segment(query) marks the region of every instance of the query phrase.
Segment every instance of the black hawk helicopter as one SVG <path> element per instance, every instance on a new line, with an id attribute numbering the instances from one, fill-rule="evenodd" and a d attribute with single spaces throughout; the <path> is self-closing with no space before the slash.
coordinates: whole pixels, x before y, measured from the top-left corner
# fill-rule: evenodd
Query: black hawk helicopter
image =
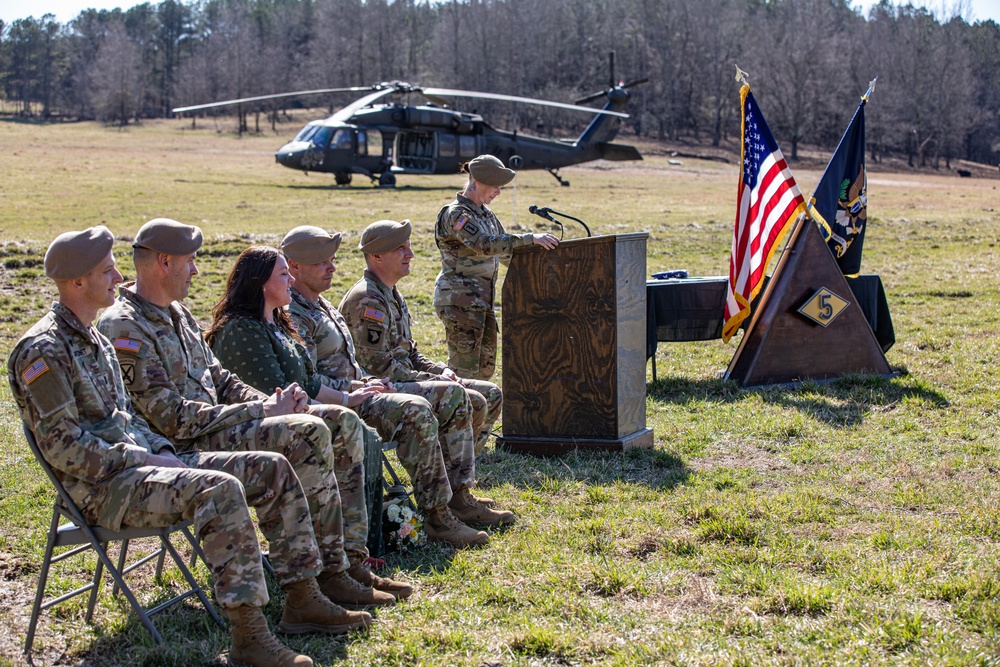
<path id="1" fill-rule="evenodd" d="M 337 185 L 350 185 L 353 174 L 363 174 L 383 187 L 395 187 L 397 174 L 456 174 L 463 163 L 480 154 L 493 154 L 514 170 L 545 169 L 566 187 L 570 184 L 557 173 L 561 167 L 599 159 L 618 161 L 643 159 L 633 146 L 611 143 L 618 131 L 621 119 L 629 116 L 622 112 L 630 97 L 627 89 L 646 80 L 615 84 L 613 73 L 610 88 L 569 104 L 498 94 L 418 86 L 398 81 L 371 86 L 302 91 L 175 108 L 174 113 L 194 112 L 222 106 L 247 104 L 290 97 L 345 92 L 364 92 L 368 93 L 327 118 L 308 123 L 293 140 L 281 147 L 274 156 L 279 164 L 296 170 L 333 173 Z M 450 109 L 446 98 L 492 99 L 582 111 L 597 115 L 576 140 L 552 140 L 494 128 L 479 115 Z M 419 94 L 429 102 L 422 105 L 404 104 L 401 98 Z M 602 110 L 580 105 L 603 97 L 607 100 Z"/>

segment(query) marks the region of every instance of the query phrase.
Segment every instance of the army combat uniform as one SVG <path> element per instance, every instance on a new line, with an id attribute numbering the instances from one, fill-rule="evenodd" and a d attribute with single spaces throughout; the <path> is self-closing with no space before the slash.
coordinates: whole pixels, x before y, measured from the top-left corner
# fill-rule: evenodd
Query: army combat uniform
<path id="1" fill-rule="evenodd" d="M 8 379 L 23 420 L 33 432 L 43 455 L 89 522 L 117 531 L 122 526 L 169 526 L 184 520 L 192 521 L 214 575 L 217 599 L 224 608 L 261 607 L 268 601 L 259 546 L 247 505 L 256 507 L 260 528 L 270 542 L 271 560 L 282 586 L 317 576 L 322 566 L 302 489 L 289 463 L 279 454 L 267 452 L 180 453 L 179 458 L 189 468 L 171 468 L 146 465 L 147 454 L 173 452 L 173 444 L 150 429 L 132 410 L 112 344 L 92 326 L 84 325 L 70 309 L 56 302 L 51 311 L 30 329 L 15 346 L 8 361 Z"/>
<path id="2" fill-rule="evenodd" d="M 443 380 L 442 373 L 449 367 L 445 364 L 433 362 L 420 353 L 412 336 L 410 315 L 405 300 L 395 287 L 389 288 L 370 271 L 366 270 L 363 278 L 348 291 L 339 307 L 357 344 L 357 360 L 367 372 L 394 383 L 418 383 Z M 475 449 L 476 455 L 482 450 L 502 409 L 502 393 L 497 385 L 483 380 L 460 378 L 457 383 L 466 389 L 472 408 L 472 428 L 476 438 Z M 474 455 L 469 473 L 474 477 Z"/>
<path id="3" fill-rule="evenodd" d="M 263 390 L 296 382 L 313 398 L 318 394 L 320 383 L 305 348 L 272 324 L 250 317 L 231 318 L 216 334 L 212 348 L 219 361 L 253 387 Z M 343 505 L 344 546 L 351 561 L 365 560 L 368 556 L 367 544 L 369 523 L 365 494 L 363 426 L 360 417 L 350 409 L 337 405 L 313 404 L 308 407 L 309 416 L 319 417 L 332 431 L 340 434 L 333 441 L 334 468 Z"/>
<path id="4" fill-rule="evenodd" d="M 263 416 L 263 402 L 268 396 L 245 383 L 221 366 L 202 337 L 199 326 L 191 313 L 177 301 L 164 309 L 142 298 L 131 285 L 120 288 L 120 297 L 101 316 L 97 327 L 113 342 L 121 364 L 125 384 L 135 406 L 155 431 L 171 439 L 182 451 L 275 451 L 284 455 L 293 466 L 304 489 L 326 568 L 332 572 L 346 571 L 348 563 L 344 549 L 344 522 L 338 481 L 334 473 L 334 441 L 352 438 L 358 426 L 347 419 L 346 427 L 335 421 L 330 424 L 310 415 Z"/>
<path id="5" fill-rule="evenodd" d="M 465 390 L 453 382 L 424 381 L 394 383 L 395 393 L 375 394 L 355 409 L 363 419 L 377 430 L 385 441 L 397 441 L 397 453 L 411 477 L 419 507 L 428 509 L 449 503 L 453 490 L 472 484 L 467 457 L 473 450 L 470 403 Z M 293 289 L 289 313 L 315 364 L 322 383 L 334 389 L 350 393 L 352 382 L 364 380 L 365 375 L 357 362 L 354 344 L 349 328 L 341 313 L 322 297 L 314 302 Z"/>
<path id="6" fill-rule="evenodd" d="M 440 210 L 435 227 L 435 241 L 441 253 L 442 267 L 436 281 L 434 300 L 435 309 L 445 328 L 449 354 L 448 365 L 461 377 L 488 380 L 495 374 L 498 325 L 494 311 L 495 293 L 500 262 L 508 262 L 514 248 L 533 245 L 533 233 L 509 234 L 489 207 L 485 205 L 481 207 L 459 192 L 455 200 Z"/>

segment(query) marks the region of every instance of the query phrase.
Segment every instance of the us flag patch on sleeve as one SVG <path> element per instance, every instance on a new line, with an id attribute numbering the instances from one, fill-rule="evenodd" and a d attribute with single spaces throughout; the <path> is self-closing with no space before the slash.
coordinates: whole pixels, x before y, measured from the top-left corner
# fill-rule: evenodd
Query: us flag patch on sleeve
<path id="1" fill-rule="evenodd" d="M 22 377 L 25 383 L 29 385 L 35 380 L 46 372 L 50 370 L 47 364 L 43 358 L 40 358 L 22 372 Z"/>
<path id="2" fill-rule="evenodd" d="M 363 318 L 382 323 L 384 323 L 385 318 L 385 314 L 379 310 L 371 307 L 366 307 L 363 314 Z"/>
<path id="3" fill-rule="evenodd" d="M 457 219 L 454 225 L 456 230 L 461 230 L 469 220 L 469 217 L 465 214 L 461 214 Z"/>
<path id="4" fill-rule="evenodd" d="M 143 342 L 133 339 L 120 337 L 115 339 L 114 346 L 116 350 L 134 354 L 138 354 Z"/>

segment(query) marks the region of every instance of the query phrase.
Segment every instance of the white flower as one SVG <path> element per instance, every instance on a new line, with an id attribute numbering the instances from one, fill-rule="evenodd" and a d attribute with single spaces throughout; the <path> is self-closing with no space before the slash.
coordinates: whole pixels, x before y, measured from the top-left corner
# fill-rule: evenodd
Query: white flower
<path id="1" fill-rule="evenodd" d="M 400 522 L 400 515 L 401 513 L 399 505 L 390 505 L 387 510 L 387 516 L 390 521 L 395 522 Z"/>
<path id="2" fill-rule="evenodd" d="M 402 521 L 409 522 L 413 517 L 413 512 L 408 506 L 404 506 L 400 508 L 400 516 L 402 517 Z"/>

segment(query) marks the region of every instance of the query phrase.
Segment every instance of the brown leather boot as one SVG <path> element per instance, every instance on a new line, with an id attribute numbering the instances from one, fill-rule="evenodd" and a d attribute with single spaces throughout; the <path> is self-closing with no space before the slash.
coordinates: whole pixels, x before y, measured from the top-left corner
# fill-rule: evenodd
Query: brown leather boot
<path id="1" fill-rule="evenodd" d="M 315 577 L 284 586 L 286 597 L 282 618 L 277 630 L 287 634 L 301 634 L 315 632 L 341 634 L 356 630 L 365 630 L 373 621 L 371 615 L 362 611 L 349 611 L 330 601 L 321 591 Z"/>
<path id="2" fill-rule="evenodd" d="M 482 497 L 473 495 L 476 501 L 483 505 L 487 507 L 492 508 L 496 506 L 494 499 L 486 497 Z"/>
<path id="3" fill-rule="evenodd" d="M 232 639 L 229 660 L 230 664 L 239 667 L 311 667 L 315 664 L 309 657 L 295 653 L 281 644 L 269 630 L 266 619 L 259 607 L 241 606 L 228 609 L 227 614 L 232 626 Z"/>
<path id="4" fill-rule="evenodd" d="M 478 501 L 471 493 L 468 488 L 464 488 L 454 493 L 449 506 L 456 518 L 466 523 L 480 523 L 492 526 L 498 526 L 514 523 L 515 518 L 512 512 L 491 509 Z"/>
<path id="5" fill-rule="evenodd" d="M 325 596 L 337 604 L 349 609 L 362 609 L 367 607 L 388 606 L 395 605 L 396 597 L 390 593 L 375 589 L 353 578 L 347 571 L 333 573 L 325 571 L 316 578 L 320 589 Z"/>
<path id="6" fill-rule="evenodd" d="M 487 533 L 473 529 L 456 519 L 452 512 L 446 504 L 428 511 L 424 526 L 429 540 L 446 542 L 457 548 L 478 545 L 484 545 L 488 543 L 489 537 Z"/>
<path id="7" fill-rule="evenodd" d="M 397 599 L 407 599 L 412 593 L 414 589 L 411 585 L 375 575 L 362 559 L 355 557 L 350 557 L 351 566 L 347 572 L 354 580 L 367 587 L 390 594 Z"/>

